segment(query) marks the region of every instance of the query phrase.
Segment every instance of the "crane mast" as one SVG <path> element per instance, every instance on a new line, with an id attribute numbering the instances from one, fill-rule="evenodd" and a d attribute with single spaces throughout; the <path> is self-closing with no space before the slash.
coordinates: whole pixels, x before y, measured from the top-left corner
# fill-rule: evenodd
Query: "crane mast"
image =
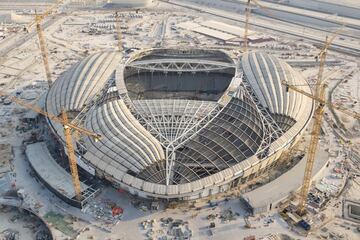
<path id="1" fill-rule="evenodd" d="M 38 113 L 48 118 L 49 119 L 59 123 L 59 124 L 68 126 L 75 131 L 81 132 L 83 134 L 93 138 L 98 141 L 101 137 L 101 135 L 95 133 L 84 128 L 78 126 L 74 124 L 65 122 L 64 120 L 60 118 L 53 114 L 47 112 L 43 110 L 39 107 L 28 103 L 14 96 L 10 96 L 4 92 L 0 90 L 0 96 L 8 97 L 8 99 L 17 104 L 23 107 Z"/>
<path id="2" fill-rule="evenodd" d="M 336 33 L 330 40 L 326 37 L 325 43 L 319 55 L 320 59 L 320 65 L 316 83 L 315 92 L 314 94 L 315 98 L 319 98 L 320 102 L 316 102 L 316 107 L 314 115 L 314 120 L 311 134 L 311 138 L 310 143 L 305 169 L 302 186 L 300 191 L 299 200 L 298 210 L 297 211 L 299 215 L 304 215 L 306 212 L 306 206 L 311 180 L 313 167 L 320 135 L 322 119 L 324 114 L 325 100 L 325 86 L 323 83 L 323 75 L 327 50 L 330 45 L 332 41 L 337 35 Z"/>
<path id="3" fill-rule="evenodd" d="M 303 182 L 300 192 L 300 196 L 298 210 L 299 215 L 303 215 L 305 213 L 306 207 L 307 198 L 310 186 L 312 174 L 313 167 L 315 159 L 316 152 L 319 140 L 321 128 L 322 119 L 324 114 L 324 103 L 318 103 L 315 112 L 314 117 L 314 121 L 311 134 L 310 147 L 309 145 L 308 155 L 306 163 L 304 175 Z M 320 90 L 319 97 L 320 99 L 324 99 L 325 93 L 325 88 L 323 85 Z"/>
<path id="4" fill-rule="evenodd" d="M 74 190 L 76 199 L 80 201 L 82 198 L 81 191 L 81 187 L 78 173 L 76 157 L 72 140 L 72 130 L 77 133 L 81 133 L 90 137 L 94 138 L 95 141 L 98 141 L 101 137 L 101 135 L 97 134 L 86 129 L 73 124 L 69 122 L 68 117 L 65 111 L 66 110 L 62 110 L 62 119 L 56 116 L 41 109 L 40 107 L 32 105 L 14 96 L 9 96 L 1 90 L 0 92 L 0 96 L 5 96 L 9 98 L 13 102 L 21 106 L 38 113 L 48 118 L 49 119 L 54 121 L 63 125 L 65 139 L 65 143 L 68 157 Z"/>
<path id="5" fill-rule="evenodd" d="M 287 84 L 285 80 L 281 83 L 287 87 L 287 88 L 297 92 L 310 98 L 314 100 L 327 106 L 337 110 L 345 114 L 354 118 L 355 119 L 360 120 L 360 114 L 354 111 L 352 111 L 340 105 L 325 101 L 325 100 L 315 96 L 310 93 L 307 92 L 292 85 Z"/>
<path id="6" fill-rule="evenodd" d="M 118 12 L 116 12 L 115 15 L 115 25 L 117 33 L 118 43 L 117 41 L 118 45 L 118 51 L 121 52 L 123 51 L 122 41 L 122 37 L 121 26 L 120 17 Z"/>
<path id="7" fill-rule="evenodd" d="M 320 63 L 314 95 L 287 83 L 285 80 L 281 83 L 286 86 L 287 90 L 289 89 L 293 90 L 310 98 L 316 101 L 316 107 L 314 115 L 314 120 L 312 128 L 310 144 L 308 152 L 303 181 L 299 196 L 299 203 L 297 212 L 301 215 L 304 215 L 306 211 L 306 206 L 308 193 L 310 188 L 312 172 L 315 159 L 316 152 L 318 145 L 321 128 L 321 125 L 324 114 L 325 106 L 331 107 L 355 119 L 360 120 L 360 113 L 350 110 L 340 105 L 325 101 L 325 90 L 326 86 L 323 82 L 323 76 L 325 61 L 327 54 L 327 50 L 334 38 L 339 34 L 339 30 L 330 40 L 326 39 L 324 46 L 321 51 L 319 55 L 320 59 Z"/>
<path id="8" fill-rule="evenodd" d="M 72 178 L 73 188 L 74 186 L 75 195 L 76 199 L 80 201 L 82 198 L 81 191 L 81 187 L 78 172 L 77 164 L 73 143 L 72 144 L 71 128 L 66 124 L 69 123 L 68 117 L 65 110 L 62 110 L 62 118 L 65 124 L 63 125 L 65 138 L 65 142 L 68 156 L 69 164 Z"/>
<path id="9" fill-rule="evenodd" d="M 250 10 L 251 12 L 250 5 L 250 1 L 252 0 L 248 0 L 246 5 L 245 14 L 245 21 L 244 34 L 243 39 L 244 43 L 244 47 L 243 51 L 244 53 L 248 51 L 248 30 L 249 26 Z"/>
<path id="10" fill-rule="evenodd" d="M 251 12 L 251 3 L 252 3 L 258 7 L 268 12 L 269 15 L 272 15 L 265 6 L 264 6 L 257 0 L 247 0 L 245 10 L 245 22 L 243 40 L 243 51 L 245 54 L 248 50 L 248 47 L 249 23 Z"/>
<path id="11" fill-rule="evenodd" d="M 45 70 L 48 85 L 50 88 L 52 84 L 51 75 L 48 59 L 48 54 L 47 50 L 44 35 L 41 26 L 41 17 L 37 15 L 36 16 L 36 29 L 38 36 L 39 41 L 39 45 L 43 62 Z"/>
<path id="12" fill-rule="evenodd" d="M 64 0 L 60 0 L 52 7 L 48 8 L 43 14 L 37 14 L 36 12 L 35 19 L 35 20 L 26 27 L 23 29 L 29 33 L 29 29 L 35 24 L 38 37 L 39 41 L 39 45 L 43 62 L 44 67 L 49 88 L 52 84 L 52 78 L 48 60 L 48 53 L 47 49 L 44 35 L 43 31 L 41 27 L 41 21 L 47 16 L 51 14 L 53 10 L 56 10 L 63 1 Z"/>

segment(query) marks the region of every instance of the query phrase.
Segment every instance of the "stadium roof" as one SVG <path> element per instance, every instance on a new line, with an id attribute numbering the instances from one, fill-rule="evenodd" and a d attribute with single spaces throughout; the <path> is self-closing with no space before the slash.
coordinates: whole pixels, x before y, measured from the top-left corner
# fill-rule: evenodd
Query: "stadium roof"
<path id="1" fill-rule="evenodd" d="M 240 62 L 234 62 L 233 66 L 217 68 L 215 64 L 223 65 L 229 62 L 229 58 L 220 51 L 159 49 L 135 53 L 125 64 L 120 64 L 120 56 L 114 52 L 104 52 L 92 55 L 77 64 L 55 82 L 48 95 L 47 102 L 47 110 L 57 114 L 62 107 L 71 112 L 79 112 L 84 104 L 92 104 L 84 116 L 85 127 L 104 136 L 98 143 L 87 137 L 84 143 L 86 150 L 84 160 L 113 181 L 158 196 L 177 197 L 183 194 L 190 194 L 218 184 L 224 183 L 240 176 L 248 169 L 290 144 L 293 140 L 305 127 L 311 118 L 313 104 L 311 100 L 294 91 L 287 92 L 281 83 L 285 79 L 289 84 L 304 85 L 302 89 L 309 92 L 310 88 L 306 85 L 306 81 L 284 62 L 263 52 L 253 52 L 243 55 Z M 219 99 L 206 101 L 186 98 L 180 99 L 132 99 L 128 96 L 126 79 L 132 76 L 134 80 L 140 73 L 135 62 L 145 60 L 147 65 L 141 67 L 141 73 L 149 74 L 147 79 L 157 76 L 164 80 L 179 79 L 188 76 L 196 83 L 196 76 L 210 78 L 220 70 L 229 75 L 231 67 L 235 73 L 227 88 Z M 194 72 L 183 72 L 170 78 L 166 70 L 170 63 L 177 67 L 179 73 L 187 57 L 190 63 L 185 68 L 193 68 Z M 211 61 L 210 65 L 195 64 L 197 58 Z M 52 123 L 61 138 L 62 128 L 58 128 Z M 159 69 L 156 75 L 150 70 Z"/>

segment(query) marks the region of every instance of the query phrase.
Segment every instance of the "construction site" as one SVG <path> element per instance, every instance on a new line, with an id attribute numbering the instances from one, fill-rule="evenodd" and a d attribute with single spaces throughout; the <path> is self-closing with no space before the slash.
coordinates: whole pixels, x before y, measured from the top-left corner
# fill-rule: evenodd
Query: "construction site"
<path id="1" fill-rule="evenodd" d="M 59 240 L 82 239 L 130 240 L 149 239 L 157 240 L 206 239 L 224 240 L 360 239 L 360 3 L 355 0 L 343 0 L 341 4 L 334 0 L 138 0 L 0 0 L 0 240 Z"/>

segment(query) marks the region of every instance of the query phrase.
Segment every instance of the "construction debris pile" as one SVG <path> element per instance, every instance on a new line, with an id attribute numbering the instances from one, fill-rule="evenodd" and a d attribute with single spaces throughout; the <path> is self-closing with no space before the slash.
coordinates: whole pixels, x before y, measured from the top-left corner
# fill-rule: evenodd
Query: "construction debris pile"
<path id="1" fill-rule="evenodd" d="M 11 166 L 11 161 L 13 157 L 11 145 L 7 144 L 0 144 L 0 175 L 4 174 L 11 171 L 12 165 Z"/>
<path id="2" fill-rule="evenodd" d="M 92 215 L 95 219 L 100 220 L 106 223 L 106 224 L 115 225 L 120 221 L 124 211 L 121 207 L 117 206 L 117 204 L 112 201 L 108 199 L 103 199 L 100 201 L 91 201 L 82 211 L 86 213 Z"/>
<path id="3" fill-rule="evenodd" d="M 320 237 L 323 239 L 348 239 L 346 235 L 343 233 L 334 231 L 333 229 L 330 229 L 326 227 L 322 227 L 320 233 Z M 360 229 L 359 225 L 349 222 L 345 222 L 341 224 L 340 224 L 337 222 L 334 223 L 334 224 L 340 227 L 348 230 L 353 229 L 355 230 L 353 231 L 359 234 L 360 233 Z"/>
<path id="4" fill-rule="evenodd" d="M 16 240 L 20 239 L 19 236 L 19 232 L 16 230 L 11 229 L 7 229 L 3 231 L 2 231 L 0 235 L 1 239 L 8 240 Z"/>
<path id="5" fill-rule="evenodd" d="M 115 15 L 108 15 L 110 16 L 105 16 L 104 18 L 96 20 L 90 23 L 82 29 L 83 34 L 84 33 L 88 33 L 89 35 L 110 34 L 112 34 L 116 32 L 116 20 Z M 120 18 L 123 19 L 139 19 L 143 18 L 143 15 L 139 14 L 120 14 Z M 127 24 L 121 24 L 121 29 L 127 29 L 129 28 L 125 25 Z"/>
<path id="6" fill-rule="evenodd" d="M 221 212 L 219 217 L 222 221 L 222 222 L 226 223 L 237 219 L 235 218 L 238 216 L 240 216 L 240 214 L 232 211 L 231 208 L 229 208 Z"/>
<path id="7" fill-rule="evenodd" d="M 338 7 L 337 1 L 300 1 L 262 1 L 262 7 L 254 1 L 203 1 L 99 0 L 85 1 L 21 0 L 11 4 L 0 0 L 0 90 L 0 142 L 0 240 L 50 240 L 53 232 L 57 239 L 157 239 L 242 239 L 246 240 L 315 239 L 359 239 L 360 223 L 360 114 L 360 73 L 358 55 L 360 48 L 360 19 L 353 15 L 358 9 L 351 0 Z M 26 154 L 29 143 L 45 141 L 47 147 L 34 152 L 34 159 L 40 159 L 41 172 Z M 238 198 L 268 184 L 269 192 L 262 191 L 252 199 L 260 200 L 252 209 Z M 130 95 L 137 93 L 136 108 L 113 97 L 114 90 Z M 75 208 L 58 196 L 67 194 L 70 188 L 85 208 Z M 37 107 L 58 117 L 69 115 L 69 121 L 57 121 L 32 111 Z M 172 162 L 165 146 L 171 141 L 179 147 L 170 146 L 178 154 Z M 284 140 L 289 144 L 281 144 L 272 157 L 269 148 Z M 94 141 L 80 134 L 83 128 L 88 132 L 94 131 Z M 170 103 L 157 98 L 159 93 L 169 96 Z M 247 89 L 232 88 L 239 83 L 248 83 Z M 281 176 L 290 173 L 289 181 L 278 181 Z M 68 180 L 60 175 L 62 171 L 73 174 Z M 193 136 L 191 144 L 185 139 L 188 133 Z M 228 82 L 216 83 L 219 78 L 228 78 Z M 14 97 L 32 107 L 23 107 Z M 118 79 L 123 80 L 123 88 L 118 87 Z M 304 186 L 299 193 L 300 177 Z M 149 100 L 164 101 L 160 105 Z M 50 185 L 55 178 L 59 185 Z M 196 110 L 198 102 L 203 110 Z M 173 141 L 179 133 L 183 137 Z M 49 173 L 43 178 L 39 172 Z M 308 115 L 300 113 L 308 109 Z M 241 93 L 248 91 L 247 98 Z"/>
<path id="8" fill-rule="evenodd" d="M 28 211 L 24 209 L 20 210 L 18 208 L 9 206 L 4 206 L 0 208 L 1 219 L 0 220 L 0 240 L 20 240 L 24 239 L 47 240 L 53 240 L 51 233 L 47 227 L 39 217 L 34 215 Z"/>
<path id="9" fill-rule="evenodd" d="M 328 201 L 329 201 L 331 197 L 336 197 L 340 194 L 344 187 L 346 183 L 347 175 L 347 167 L 343 160 L 335 163 L 335 166 L 331 170 L 330 176 L 323 177 L 320 181 L 315 184 L 315 188 L 310 191 L 308 195 L 308 203 L 316 212 L 325 206 Z"/>
<path id="10" fill-rule="evenodd" d="M 214 222 L 218 219 L 219 219 L 221 223 L 228 223 L 232 221 L 235 221 L 240 215 L 240 213 L 232 211 L 230 207 L 220 212 L 220 214 L 212 214 L 214 213 L 209 214 L 206 218 L 210 223 L 207 230 L 208 235 L 213 236 L 215 232 L 216 228 L 216 223 Z M 211 207 L 215 204 L 211 201 L 209 202 L 210 207 Z"/>
<path id="11" fill-rule="evenodd" d="M 18 23 L 13 22 L 11 23 L 3 23 L 3 21 L 0 27 L 0 42 L 6 38 L 12 35 L 17 33 L 22 30 L 23 30 L 23 25 Z"/>
<path id="12" fill-rule="evenodd" d="M 132 199 L 131 203 L 135 208 L 144 212 L 148 211 L 149 209 L 148 203 L 144 201 L 136 200 L 137 199 L 133 200 Z"/>
<path id="13" fill-rule="evenodd" d="M 339 191 L 341 189 L 341 185 L 338 183 L 336 183 L 325 178 L 324 178 L 317 184 L 316 185 L 316 189 L 321 192 L 327 195 L 335 196 Z"/>
<path id="14" fill-rule="evenodd" d="M 190 239 L 192 236 L 192 230 L 188 227 L 188 222 L 180 219 L 174 219 L 170 217 L 168 218 L 161 218 L 159 223 L 156 219 L 147 220 L 140 223 L 142 230 L 146 231 L 145 235 L 149 239 L 167 240 L 168 239 Z"/>

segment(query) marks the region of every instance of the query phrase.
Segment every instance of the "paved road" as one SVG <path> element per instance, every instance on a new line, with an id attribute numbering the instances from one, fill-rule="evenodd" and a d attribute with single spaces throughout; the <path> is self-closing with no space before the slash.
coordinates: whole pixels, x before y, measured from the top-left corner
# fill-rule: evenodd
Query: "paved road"
<path id="1" fill-rule="evenodd" d="M 23 202 L 23 201 L 18 198 L 6 198 L 0 197 L 0 205 L 5 205 L 17 207 L 21 207 Z"/>
<path id="2" fill-rule="evenodd" d="M 35 27 L 33 27 L 32 31 L 29 33 L 19 33 L 13 37 L 16 38 L 19 36 L 17 35 L 21 35 L 21 37 L 20 37 L 14 41 L 11 45 L 0 50 L 0 56 L 2 56 L 2 59 L 1 57 L 0 61 L 4 61 L 6 59 L 6 55 L 14 49 L 19 47 L 26 42 L 36 35 L 37 35 Z M 45 22 L 42 26 L 43 30 L 44 30 L 49 27 L 60 18 L 63 16 L 59 15 L 54 18 L 52 18 Z"/>
<path id="3" fill-rule="evenodd" d="M 306 33 L 301 26 L 291 23 L 282 24 L 279 21 L 269 22 L 269 20 L 257 18 L 256 21 L 251 22 L 251 25 L 261 28 L 274 31 L 283 35 L 295 36 L 315 43 L 321 45 L 323 44 L 325 38 L 326 32 L 313 29 L 307 29 Z M 219 9 L 208 7 L 203 5 L 195 4 L 188 2 L 184 3 L 176 0 L 165 1 L 159 0 L 165 3 L 171 4 L 182 7 L 202 12 L 219 17 L 230 20 L 238 22 L 245 22 L 245 17 L 237 13 Z M 330 49 L 349 54 L 358 56 L 360 53 L 360 49 L 358 44 L 346 41 L 335 39 L 330 47 Z"/>

